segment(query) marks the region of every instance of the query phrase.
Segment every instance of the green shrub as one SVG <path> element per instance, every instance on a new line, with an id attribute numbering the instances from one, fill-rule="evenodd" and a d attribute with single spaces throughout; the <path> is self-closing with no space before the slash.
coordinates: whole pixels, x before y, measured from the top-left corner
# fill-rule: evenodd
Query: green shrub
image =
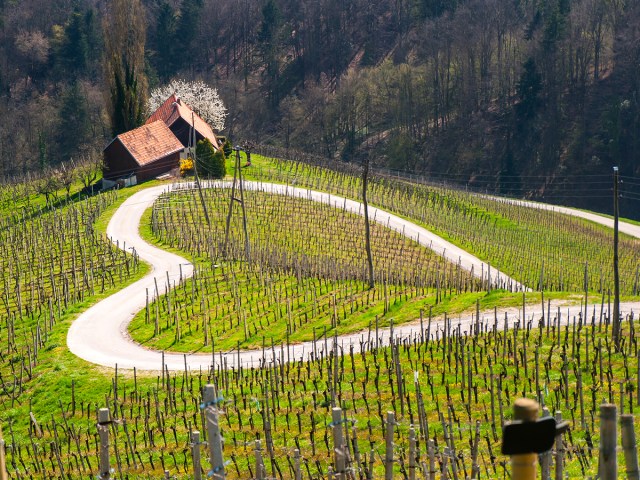
<path id="1" fill-rule="evenodd" d="M 203 139 L 197 143 L 196 151 L 198 168 L 203 177 L 214 178 L 223 178 L 226 174 L 226 158 L 223 150 L 221 149 L 216 151 L 211 142 L 207 139 Z"/>
<path id="2" fill-rule="evenodd" d="M 222 146 L 222 149 L 226 158 L 227 158 L 232 154 L 233 148 L 231 143 L 229 139 L 226 139 Z"/>

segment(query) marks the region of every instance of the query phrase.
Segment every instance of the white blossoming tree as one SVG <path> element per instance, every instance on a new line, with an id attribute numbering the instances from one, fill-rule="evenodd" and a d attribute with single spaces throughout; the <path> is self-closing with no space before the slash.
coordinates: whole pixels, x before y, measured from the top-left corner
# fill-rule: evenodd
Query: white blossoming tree
<path id="1" fill-rule="evenodd" d="M 178 98 L 192 109 L 216 130 L 219 131 L 223 129 L 227 112 L 222 101 L 219 96 L 217 90 L 200 81 L 189 82 L 181 79 L 175 79 L 166 85 L 155 89 L 151 92 L 147 104 L 148 110 L 151 114 L 168 99 L 174 92 Z"/>

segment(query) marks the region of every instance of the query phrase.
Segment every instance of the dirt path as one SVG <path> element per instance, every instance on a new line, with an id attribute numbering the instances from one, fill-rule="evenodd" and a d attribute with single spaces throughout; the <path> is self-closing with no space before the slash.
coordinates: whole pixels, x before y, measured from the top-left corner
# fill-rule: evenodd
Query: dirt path
<path id="1" fill-rule="evenodd" d="M 162 294 L 167 278 L 173 283 L 192 276 L 193 266 L 184 258 L 150 245 L 141 238 L 138 232 L 142 215 L 168 187 L 160 186 L 140 191 L 125 201 L 114 214 L 108 226 L 107 235 L 122 248 L 134 248 L 141 259 L 151 264 L 152 271 L 140 280 L 89 308 L 74 321 L 68 332 L 67 344 L 71 352 L 89 362 L 108 367 L 154 371 L 159 371 L 163 365 L 170 370 L 208 370 L 214 360 L 217 365 L 234 366 L 258 366 L 263 358 L 263 351 L 245 351 L 215 352 L 215 361 L 210 354 L 188 354 L 165 353 L 147 349 L 134 342 L 127 333 L 127 326 L 136 314 L 145 307 L 147 296 L 153 298 L 156 278 Z M 483 272 L 486 280 L 513 290 L 521 290 L 520 284 L 504 274 L 491 269 L 479 259 L 417 225 L 380 209 L 369 207 L 370 218 L 409 237 L 445 256 L 451 261 L 476 274 Z M 246 188 L 274 194 L 287 194 L 333 205 L 357 214 L 363 214 L 361 203 L 325 193 L 275 184 L 246 182 Z M 278 357 L 298 360 L 332 347 L 333 340 L 310 342 L 277 348 Z M 355 352 L 359 351 L 368 342 L 376 342 L 375 332 L 362 332 L 338 337 L 337 342 L 348 350 L 352 344 Z M 522 309 L 498 309 L 499 328 L 505 326 L 506 313 L 508 326 L 522 318 Z M 394 337 L 408 338 L 421 334 L 420 323 L 411 323 L 394 328 Z M 553 318 L 559 309 L 564 320 L 578 315 L 581 306 L 567 307 L 553 302 L 551 306 Z M 471 314 L 452 317 L 453 326 L 460 324 L 463 331 L 469 331 L 473 320 Z M 542 316 L 541 306 L 526 308 L 526 320 Z M 621 223 L 621 230 L 640 238 L 640 227 Z M 377 344 L 388 344 L 390 332 L 387 328 L 378 332 Z M 575 211 L 598 223 L 611 222 L 608 218 L 584 212 Z M 621 304 L 622 313 L 640 309 L 640 303 Z M 442 327 L 442 321 L 436 318 L 432 325 L 431 335 Z M 218 182 L 209 186 L 228 187 L 229 182 Z M 487 313 L 488 321 L 493 326 L 494 311 Z M 588 314 L 596 312 L 595 307 L 591 306 Z M 549 207 L 535 203 L 536 208 Z M 266 360 L 271 360 L 272 353 L 268 353 Z M 557 211 L 563 207 L 551 207 Z"/>

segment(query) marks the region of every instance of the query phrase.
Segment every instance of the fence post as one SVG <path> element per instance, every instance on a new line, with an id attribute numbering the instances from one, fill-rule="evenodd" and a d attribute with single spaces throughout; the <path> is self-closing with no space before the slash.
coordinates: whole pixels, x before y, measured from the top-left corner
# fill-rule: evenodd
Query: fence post
<path id="1" fill-rule="evenodd" d="M 255 446 L 254 450 L 255 456 L 255 468 L 256 472 L 255 476 L 256 480 L 263 480 L 265 472 L 264 464 L 262 455 L 261 442 L 260 440 L 255 440 Z"/>
<path id="2" fill-rule="evenodd" d="M 480 439 L 480 421 L 477 419 L 475 429 L 475 437 L 473 442 L 472 455 L 472 460 L 471 479 L 476 480 L 480 478 L 480 468 L 478 462 L 478 451 Z"/>
<path id="3" fill-rule="evenodd" d="M 295 449 L 294 452 L 294 470 L 295 480 L 302 480 L 301 465 L 301 460 L 300 453 L 299 449 Z"/>
<path id="4" fill-rule="evenodd" d="M 616 445 L 617 441 L 616 434 L 617 427 L 616 423 L 617 411 L 615 404 L 604 404 L 600 406 L 600 445 L 599 468 L 599 476 L 601 480 L 613 480 L 617 479 L 617 468 Z"/>
<path id="5" fill-rule="evenodd" d="M 8 480 L 8 476 L 6 468 L 5 447 L 5 443 L 2 432 L 0 427 L 0 480 Z"/>
<path id="6" fill-rule="evenodd" d="M 429 475 L 428 480 L 436 480 L 435 453 L 435 443 L 433 439 L 428 439 L 428 446 L 429 468 Z"/>
<path id="7" fill-rule="evenodd" d="M 99 471 L 98 478 L 102 480 L 111 478 L 110 471 L 109 446 L 109 412 L 108 408 L 101 408 L 98 412 L 98 418 L 97 427 L 100 440 Z"/>
<path id="8" fill-rule="evenodd" d="M 551 451 L 541 453 L 539 457 L 541 468 L 541 476 L 542 480 L 550 480 L 550 471 L 551 455 Z M 543 407 L 543 413 L 542 417 L 550 417 L 550 413 L 547 407 Z"/>
<path id="9" fill-rule="evenodd" d="M 203 406 L 205 414 L 211 467 L 211 471 L 208 476 L 212 477 L 215 480 L 225 480 L 225 471 L 223 458 L 222 443 L 218 421 L 218 412 L 215 386 L 211 384 L 207 384 L 204 388 L 203 401 Z"/>
<path id="10" fill-rule="evenodd" d="M 538 455 L 534 453 L 527 453 L 529 454 L 511 455 L 512 480 L 536 480 Z M 515 400 L 513 408 L 513 416 L 514 420 L 519 420 L 525 422 L 531 422 L 536 420 L 538 413 L 539 405 L 536 401 L 529 399 L 524 398 Z"/>
<path id="11" fill-rule="evenodd" d="M 640 475 L 638 467 L 638 457 L 637 452 L 636 437 L 634 429 L 634 416 L 631 414 L 620 415 L 620 419 L 622 434 L 622 445 L 626 467 L 627 480 L 640 480 Z"/>
<path id="12" fill-rule="evenodd" d="M 556 446 L 555 463 L 555 480 L 563 480 L 564 447 L 563 434 L 557 436 L 555 442 Z M 558 424 L 562 422 L 562 414 L 560 411 L 556 411 L 555 415 L 556 423 Z"/>
<path id="13" fill-rule="evenodd" d="M 409 432 L 409 480 L 416 480 L 416 441 L 415 428 L 411 425 Z"/>
<path id="14" fill-rule="evenodd" d="M 393 480 L 393 464 L 394 460 L 393 455 L 393 440 L 395 421 L 395 415 L 393 411 L 388 411 L 387 414 L 386 433 L 385 438 L 386 445 L 385 458 L 385 480 Z"/>
<path id="15" fill-rule="evenodd" d="M 345 452 L 345 447 L 343 438 L 342 419 L 342 410 L 339 406 L 332 409 L 332 424 L 334 448 L 334 454 L 335 476 L 341 480 L 345 480 L 346 477 L 345 472 L 346 463 Z M 334 357 L 334 362 L 337 361 Z"/>
<path id="16" fill-rule="evenodd" d="M 200 431 L 192 431 L 190 437 L 191 443 L 192 457 L 194 476 L 194 480 L 201 480 L 201 466 L 200 443 Z"/>

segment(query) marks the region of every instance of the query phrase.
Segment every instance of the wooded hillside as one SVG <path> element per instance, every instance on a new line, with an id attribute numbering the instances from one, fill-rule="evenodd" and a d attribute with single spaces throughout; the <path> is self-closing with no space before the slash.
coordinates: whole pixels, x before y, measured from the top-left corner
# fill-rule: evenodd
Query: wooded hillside
<path id="1" fill-rule="evenodd" d="M 295 148 L 347 161 L 360 161 L 367 154 L 379 166 L 427 174 L 433 177 L 491 191 L 607 210 L 611 202 L 612 166 L 619 165 L 623 177 L 621 213 L 630 217 L 638 210 L 640 165 L 640 4 L 630 0 L 241 0 L 146 0 L 146 74 L 150 88 L 175 77 L 200 78 L 217 87 L 229 111 L 226 134 L 238 141 L 246 140 Z M 112 133 L 106 111 L 109 92 L 103 66 L 104 37 L 103 25 L 110 2 L 87 0 L 52 2 L 41 0 L 0 0 L 0 172 L 7 174 L 40 168 L 91 149 L 101 149 Z"/>

